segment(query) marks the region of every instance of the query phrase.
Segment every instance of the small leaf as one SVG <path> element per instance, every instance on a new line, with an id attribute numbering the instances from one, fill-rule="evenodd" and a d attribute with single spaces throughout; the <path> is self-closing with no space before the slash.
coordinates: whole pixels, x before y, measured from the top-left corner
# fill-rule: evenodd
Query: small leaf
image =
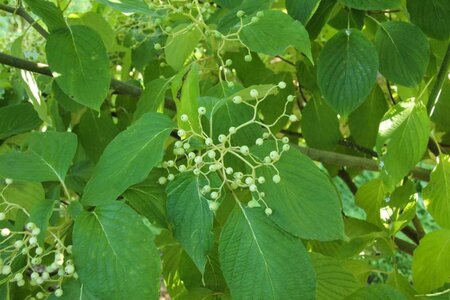
<path id="1" fill-rule="evenodd" d="M 244 27 L 240 33 L 240 37 L 243 43 L 253 51 L 273 56 L 282 55 L 289 46 L 293 46 L 299 51 L 303 53 L 312 61 L 311 51 L 311 47 L 308 34 L 306 30 L 302 24 L 283 12 L 274 10 L 264 11 L 264 15 L 255 23 Z"/>
<path id="2" fill-rule="evenodd" d="M 394 186 L 405 176 L 409 173 L 412 168 L 420 161 L 427 148 L 428 138 L 430 127 L 430 123 L 425 106 L 421 103 L 417 104 L 413 101 L 402 101 L 388 111 L 380 124 L 376 147 L 379 157 L 382 178 L 388 190 L 393 190 Z"/>
<path id="3" fill-rule="evenodd" d="M 289 14 L 290 15 L 295 19 L 299 21 L 303 24 L 306 25 L 314 13 L 317 9 L 320 3 L 320 0 L 306 0 L 302 1 L 294 0 L 286 0 L 286 8 Z"/>
<path id="4" fill-rule="evenodd" d="M 423 293 L 427 293 L 436 289 L 449 282 L 450 274 L 450 230 L 445 229 L 429 233 L 421 240 L 419 245 L 414 252 L 412 268 L 414 285 L 418 292 Z"/>
<path id="5" fill-rule="evenodd" d="M 440 155 L 438 158 L 438 163 L 430 176 L 430 181 L 423 191 L 424 198 L 429 201 L 427 208 L 430 213 L 439 225 L 450 230 L 450 156 L 446 155 Z"/>
<path id="6" fill-rule="evenodd" d="M 29 131 L 36 128 L 42 123 L 39 117 L 35 111 L 32 105 L 28 103 L 23 103 L 21 104 L 5 106 L 0 108 L 0 140 L 4 139 L 17 134 Z M 20 115 L 20 118 L 16 117 Z"/>
<path id="7" fill-rule="evenodd" d="M 84 26 L 74 26 L 51 33 L 47 40 L 46 49 L 48 63 L 54 77 L 60 88 L 75 101 L 97 111 L 108 94 L 111 77 L 109 67 L 109 61 L 105 47 L 101 38 L 95 31 L 88 27 Z"/>
<path id="8" fill-rule="evenodd" d="M 415 86 L 421 82 L 424 76 L 430 57 L 430 47 L 427 39 L 420 29 L 410 23 L 402 22 L 386 22 L 381 23 L 376 35 L 376 46 L 379 54 L 380 68 L 380 72 L 390 81 L 406 86 Z"/>
<path id="9" fill-rule="evenodd" d="M 208 199 L 199 192 L 203 186 L 207 185 L 206 179 L 195 175 L 191 173 L 180 174 L 171 182 L 167 185 L 167 194 L 168 198 L 167 205 L 167 212 L 169 220 L 173 225 L 175 238 L 180 241 L 181 244 L 202 274 L 204 272 L 208 253 L 211 249 L 214 241 L 214 236 L 212 232 L 213 224 L 213 214 L 209 207 Z"/>
<path id="10" fill-rule="evenodd" d="M 126 130 L 117 135 L 111 143 L 107 146 L 93 172 L 92 176 L 86 185 L 81 202 L 85 205 L 98 205 L 110 202 L 114 202 L 118 196 L 122 193 L 130 186 L 144 180 L 156 164 L 160 162 L 163 156 L 163 149 L 165 141 L 174 126 L 171 121 L 167 116 L 157 113 L 148 113 L 143 116 Z"/>
<path id="11" fill-rule="evenodd" d="M 47 27 L 50 32 L 53 32 L 59 29 L 66 28 L 67 26 L 66 22 L 60 9 L 53 3 L 49 1 L 43 0 L 25 0 L 25 1 L 31 9 L 32 12 L 40 17 Z"/>
<path id="12" fill-rule="evenodd" d="M 41 231 L 38 236 L 38 240 L 41 245 L 43 245 L 46 232 L 49 222 L 50 218 L 51 218 L 56 201 L 52 200 L 44 200 L 46 201 L 41 201 L 35 205 L 33 207 L 30 213 L 29 221 L 35 223 Z"/>
<path id="13" fill-rule="evenodd" d="M 367 221 L 378 226 L 383 226 L 380 218 L 380 209 L 388 204 L 384 202 L 387 192 L 381 179 L 377 178 L 367 182 L 359 188 L 355 196 L 357 205 L 364 209 L 367 215 Z"/>
<path id="14" fill-rule="evenodd" d="M 345 5 L 349 7 L 361 10 L 380 10 L 391 9 L 400 8 L 401 4 L 400 0 L 338 0 L 341 2 Z"/>
<path id="15" fill-rule="evenodd" d="M 316 300 L 337 300 L 344 299 L 362 286 L 353 275 L 343 267 L 341 263 L 336 259 L 315 253 L 311 253 L 311 256 L 317 278 L 316 295 Z"/>
<path id="16" fill-rule="evenodd" d="M 373 284 L 362 288 L 357 291 L 345 299 L 348 300 L 362 300 L 360 299 L 369 300 L 381 300 L 379 299 L 388 300 L 406 300 L 407 298 L 401 293 L 397 290 L 390 286 L 383 284 Z"/>
<path id="17" fill-rule="evenodd" d="M 257 176 L 265 176 L 266 182 L 260 186 L 260 191 L 265 193 L 264 201 L 274 211 L 270 217 L 275 223 L 288 232 L 301 238 L 325 241 L 341 239 L 345 237 L 339 197 L 329 178 L 308 158 L 295 149 L 292 149 L 282 155 L 281 159 L 275 163 L 282 181 L 277 184 L 272 181 L 272 177 L 276 174 L 271 168 L 263 168 Z M 250 150 L 262 160 L 276 146 L 267 142 L 262 146 L 255 146 Z"/>
<path id="18" fill-rule="evenodd" d="M 192 54 L 202 37 L 201 32 L 195 25 L 180 24 L 173 29 L 173 33 L 169 36 L 165 44 L 164 50 L 166 58 L 167 63 L 174 69 L 178 71 L 183 67 L 186 61 Z"/>
<path id="19" fill-rule="evenodd" d="M 45 201 L 45 192 L 42 184 L 34 182 L 27 182 L 15 181 L 6 187 L 2 187 L 2 195 L 4 199 L 8 202 L 19 206 L 25 209 L 29 213 L 37 206 L 41 203 Z"/>
<path id="20" fill-rule="evenodd" d="M 411 22 L 418 26 L 429 36 L 441 40 L 447 40 L 450 35 L 450 6 L 447 0 L 407 0 L 407 8 L 410 15 Z"/>
<path id="21" fill-rule="evenodd" d="M 122 12 L 125 13 L 136 13 L 149 14 L 153 14 L 153 12 L 148 6 L 144 0 L 119 0 L 121 1 L 113 0 L 95 0 L 98 2 L 105 5 Z"/>
<path id="22" fill-rule="evenodd" d="M 378 57 L 375 48 L 371 43 L 360 31 L 352 29 L 346 29 L 338 33 L 326 43 L 320 55 L 318 63 L 318 83 L 325 99 L 340 115 L 347 116 L 364 102 L 375 84 L 378 68 Z"/>
<path id="23" fill-rule="evenodd" d="M 137 103 L 136 111 L 134 112 L 133 119 L 134 121 L 140 118 L 144 114 L 148 112 L 156 112 L 161 105 L 164 101 L 166 92 L 169 87 L 169 81 L 165 79 L 159 78 L 145 84 L 145 88 Z"/>
<path id="24" fill-rule="evenodd" d="M 310 259 L 301 241 L 279 229 L 264 213 L 263 208 L 254 208 L 250 209 L 241 207 L 235 209 L 230 216 L 222 231 L 219 243 L 219 257 L 223 273 L 232 295 L 233 299 L 314 299 L 315 277 Z"/>
<path id="25" fill-rule="evenodd" d="M 101 299 L 121 300 L 126 299 L 157 299 L 160 288 L 160 261 L 159 254 L 153 242 L 153 234 L 142 221 L 141 217 L 130 208 L 121 202 L 113 202 L 96 207 L 92 212 L 84 211 L 76 218 L 73 233 L 73 251 L 74 261 L 81 284 L 86 286 L 93 295 Z"/>
<path id="26" fill-rule="evenodd" d="M 27 141 L 27 149 L 23 152 L 14 150 L 0 155 L 0 177 L 37 182 L 48 181 L 58 181 L 63 182 L 76 151 L 77 145 L 77 140 L 76 135 L 68 132 L 61 133 L 57 132 L 46 132 L 44 133 L 37 132 L 31 133 Z"/>
<path id="27" fill-rule="evenodd" d="M 341 138 L 339 122 L 336 112 L 331 109 L 328 104 L 318 97 L 309 100 L 302 112 L 301 126 L 303 135 L 308 146 L 315 148 L 327 150 L 334 150 Z"/>

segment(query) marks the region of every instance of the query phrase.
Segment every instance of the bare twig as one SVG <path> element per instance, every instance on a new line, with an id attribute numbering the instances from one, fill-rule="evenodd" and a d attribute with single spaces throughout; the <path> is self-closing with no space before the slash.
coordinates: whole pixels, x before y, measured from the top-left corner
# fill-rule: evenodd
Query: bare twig
<path id="1" fill-rule="evenodd" d="M 1 4 L 0 5 L 0 10 L 2 10 L 9 13 L 17 15 L 21 17 L 26 21 L 40 34 L 45 38 L 47 38 L 49 34 L 48 33 L 41 25 L 34 20 L 22 6 L 16 7 L 12 7 L 7 5 Z"/>

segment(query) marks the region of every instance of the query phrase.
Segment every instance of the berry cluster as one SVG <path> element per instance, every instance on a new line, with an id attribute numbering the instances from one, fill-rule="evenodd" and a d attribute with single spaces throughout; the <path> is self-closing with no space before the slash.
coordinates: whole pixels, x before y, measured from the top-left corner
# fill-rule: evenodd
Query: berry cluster
<path id="1" fill-rule="evenodd" d="M 167 170 L 168 176 L 158 178 L 160 184 L 164 184 L 168 181 L 174 180 L 177 173 L 191 172 L 197 176 L 202 176 L 207 184 L 202 187 L 200 192 L 209 199 L 210 209 L 214 211 L 219 207 L 218 201 L 223 194 L 225 186 L 231 190 L 242 189 L 247 189 L 252 193 L 253 199 L 248 203 L 248 207 L 260 207 L 263 202 L 267 216 L 273 213 L 264 200 L 265 193 L 260 191 L 260 187 L 269 179 L 278 184 L 282 179 L 276 165 L 283 153 L 290 150 L 289 140 L 287 137 L 277 138 L 270 129 L 282 118 L 287 117 L 292 123 L 298 120 L 296 116 L 286 114 L 287 104 L 295 99 L 293 95 L 288 96 L 283 112 L 273 124 L 265 124 L 258 119 L 258 107 L 274 90 L 286 88 L 286 82 L 281 82 L 266 91 L 265 95 L 261 98 L 257 89 L 251 89 L 249 93 L 252 101 L 244 101 L 242 96 L 237 95 L 228 100 L 237 105 L 249 105 L 253 110 L 253 118 L 237 126 L 233 126 L 228 129 L 228 133 L 218 135 L 217 142 L 203 130 L 201 119 L 206 117 L 206 108 L 198 107 L 199 122 L 201 132 L 195 132 L 188 116 L 184 114 L 180 117 L 181 121 L 189 124 L 190 130 L 178 129 L 177 134 L 180 139 L 174 143 L 173 153 L 176 158 L 162 162 L 162 167 Z M 262 136 L 253 141 L 256 147 L 264 145 L 268 140 L 273 147 L 264 158 L 259 157 L 252 153 L 253 148 L 246 145 L 237 145 L 234 141 L 235 135 L 244 128 L 256 124 L 265 130 Z M 244 163 L 243 169 L 236 170 L 232 167 L 227 165 L 226 157 L 232 157 Z M 257 175 L 257 170 L 263 168 L 272 168 L 276 174 L 271 178 Z M 211 179 L 215 175 L 219 175 L 221 182 L 218 186 L 214 186 Z M 193 147 L 192 144 L 201 144 L 201 147 Z"/>
<path id="2" fill-rule="evenodd" d="M 8 228 L 2 228 L 0 232 L 3 239 L 0 243 L 1 249 L 0 269 L 2 275 L 8 276 L 9 282 L 17 284 L 20 287 L 24 286 L 27 280 L 29 285 L 38 288 L 36 295 L 36 299 L 42 299 L 47 296 L 52 292 L 58 297 L 62 296 L 63 292 L 61 286 L 64 279 L 72 277 L 78 278 L 72 261 L 66 259 L 66 256 L 71 254 L 71 246 L 65 247 L 61 241 L 54 236 L 56 243 L 50 247 L 45 248 L 38 243 L 38 235 L 42 232 L 34 223 L 30 222 L 25 225 L 24 231 L 13 231 Z M 24 264 L 21 260 L 25 260 Z"/>

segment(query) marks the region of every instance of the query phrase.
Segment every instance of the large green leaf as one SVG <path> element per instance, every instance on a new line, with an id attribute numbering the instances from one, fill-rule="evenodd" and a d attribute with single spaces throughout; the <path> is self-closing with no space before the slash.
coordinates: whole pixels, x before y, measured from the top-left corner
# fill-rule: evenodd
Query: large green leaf
<path id="1" fill-rule="evenodd" d="M 387 22 L 381 23 L 376 35 L 376 46 L 379 54 L 380 72 L 390 81 L 406 86 L 414 86 L 421 82 L 424 76 L 430 57 L 430 47 L 427 39 L 420 29 L 410 23 L 402 22 Z"/>
<path id="2" fill-rule="evenodd" d="M 173 29 L 173 33 L 169 37 L 166 42 L 164 50 L 167 62 L 170 66 L 176 70 L 180 70 L 183 66 L 185 62 L 192 54 L 201 39 L 202 35 L 200 30 L 196 26 L 185 24 L 180 24 Z"/>
<path id="3" fill-rule="evenodd" d="M 445 283 L 449 283 L 450 273 L 450 230 L 445 229 L 429 233 L 421 240 L 419 245 L 414 252 L 412 268 L 414 285 L 418 292 L 423 293 L 431 292 L 435 289 L 440 287 Z"/>
<path id="4" fill-rule="evenodd" d="M 77 147 L 77 140 L 76 135 L 68 132 L 61 133 L 57 132 L 46 132 L 42 133 L 37 132 L 31 133 L 27 141 L 27 146 L 25 152 L 15 150 L 0 155 L 0 177 L 37 182 L 50 181 L 54 180 L 63 182 L 76 151 Z"/>
<path id="5" fill-rule="evenodd" d="M 311 256 L 317 278 L 316 295 L 316 300 L 337 300 L 344 299 L 362 286 L 353 275 L 352 273 L 345 269 L 337 259 L 320 255 L 312 252 Z"/>
<path id="6" fill-rule="evenodd" d="M 320 0 L 305 0 L 301 1 L 295 0 L 286 0 L 286 8 L 289 14 L 290 15 L 295 19 L 299 21 L 303 24 L 306 25 L 318 7 L 320 3 Z"/>
<path id="7" fill-rule="evenodd" d="M 155 165 L 160 162 L 163 156 L 163 147 L 166 139 L 173 128 L 173 124 L 167 116 L 156 113 L 148 113 L 143 116 L 126 130 L 117 135 L 111 143 L 107 146 L 95 168 L 92 175 L 85 188 L 81 202 L 85 205 L 98 205 L 104 203 L 112 202 L 131 185 L 138 183 L 144 180 Z"/>
<path id="8" fill-rule="evenodd" d="M 424 190 L 423 193 L 424 198 L 429 201 L 427 208 L 430 213 L 439 225 L 446 228 L 450 228 L 450 156 L 446 155 L 441 155 L 438 159 L 438 163 L 431 174 L 429 183 Z"/>
<path id="9" fill-rule="evenodd" d="M 260 168 L 259 176 L 266 177 L 266 182 L 258 187 L 265 194 L 264 200 L 274 212 L 270 217 L 275 223 L 288 232 L 301 238 L 325 241 L 341 239 L 345 236 L 343 226 L 339 197 L 329 178 L 308 158 L 294 148 L 282 155 L 281 159 L 275 164 L 281 178 L 281 183 L 273 183 L 272 178 L 275 174 L 272 168 Z M 266 157 L 276 145 L 266 142 L 263 146 L 254 146 L 251 152 L 261 158 Z"/>
<path id="10" fill-rule="evenodd" d="M 70 97 L 77 102 L 98 111 L 102 103 L 108 94 L 111 77 L 109 67 L 109 62 L 106 49 L 100 36 L 91 28 L 84 26 L 73 26 L 68 28 L 51 33 L 47 41 L 46 48 L 47 58 L 49 66 L 60 88 Z"/>
<path id="11" fill-rule="evenodd" d="M 49 1 L 43 0 L 25 0 L 25 1 L 31 9 L 33 13 L 39 16 L 46 25 L 49 31 L 53 32 L 59 29 L 68 27 L 61 11 L 55 4 Z"/>
<path id="12" fill-rule="evenodd" d="M 429 36 L 437 39 L 444 40 L 448 39 L 450 35 L 450 6 L 447 0 L 407 0 L 407 8 L 410 15 L 411 22 L 418 26 Z"/>
<path id="13" fill-rule="evenodd" d="M 283 12 L 274 10 L 267 11 L 264 11 L 264 16 L 260 18 L 260 20 L 243 28 L 240 34 L 240 38 L 245 45 L 253 51 L 273 56 L 283 54 L 288 46 L 293 46 L 299 51 L 303 53 L 312 61 L 311 52 L 311 47 L 308 34 L 306 30 L 302 24 Z"/>
<path id="14" fill-rule="evenodd" d="M 341 138 L 339 122 L 336 112 L 331 109 L 328 104 L 318 97 L 310 100 L 302 112 L 301 126 L 303 135 L 309 147 L 328 150 L 334 150 Z"/>
<path id="15" fill-rule="evenodd" d="M 12 105 L 0 108 L 0 140 L 7 138 L 13 135 L 25 132 L 36 128 L 42 123 L 39 117 L 31 104 L 27 103 L 21 103 L 23 104 Z"/>
<path id="16" fill-rule="evenodd" d="M 73 253 L 75 266 L 81 282 L 97 297 L 101 299 L 157 299 L 160 288 L 160 261 L 159 254 L 153 242 L 153 235 L 149 228 L 144 224 L 140 216 L 127 206 L 119 201 L 96 207 L 92 212 L 85 211 L 80 214 L 75 221 L 73 236 Z"/>
<path id="17" fill-rule="evenodd" d="M 379 299 L 388 300 L 406 300 L 407 298 L 397 290 L 390 286 L 383 284 L 373 284 L 362 288 L 357 291 L 345 299 L 348 300 L 362 300 L 360 299 L 369 300 L 381 300 Z"/>
<path id="18" fill-rule="evenodd" d="M 153 12 L 148 6 L 144 0 L 119 0 L 121 1 L 113 0 L 95 0 L 98 2 L 108 6 L 124 13 L 139 13 L 146 14 L 153 13 Z"/>
<path id="19" fill-rule="evenodd" d="M 207 199 L 200 191 L 203 186 L 207 184 L 206 179 L 190 173 L 180 174 L 167 186 L 167 209 L 168 217 L 174 228 L 174 234 L 200 271 L 204 273 L 208 253 L 211 249 L 214 241 L 214 236 L 212 232 L 213 222 L 213 214 L 209 207 Z"/>
<path id="20" fill-rule="evenodd" d="M 372 149 L 375 145 L 378 132 L 379 125 L 384 115 L 388 109 L 388 104 L 384 94 L 380 87 L 377 84 L 366 101 L 363 104 L 350 114 L 348 121 L 352 139 L 359 145 Z"/>
<path id="21" fill-rule="evenodd" d="M 380 10 L 389 9 L 400 8 L 401 4 L 400 0 L 338 0 L 341 2 L 345 5 L 349 7 L 361 10 Z"/>
<path id="22" fill-rule="evenodd" d="M 222 231 L 219 243 L 219 257 L 223 273 L 232 295 L 233 299 L 314 299 L 315 277 L 310 259 L 301 241 L 279 229 L 264 213 L 262 208 L 247 208 L 237 207 L 230 216 Z"/>
<path id="23" fill-rule="evenodd" d="M 378 68 L 378 56 L 375 48 L 371 43 L 360 31 L 352 29 L 346 29 L 338 33 L 326 43 L 320 55 L 318 63 L 318 83 L 325 99 L 340 115 L 347 116 L 364 102 L 375 84 Z"/>
<path id="24" fill-rule="evenodd" d="M 421 159 L 427 147 L 430 124 L 427 114 L 426 107 L 420 103 L 417 104 L 413 101 L 402 101 L 388 111 L 380 124 L 376 147 L 379 156 L 381 173 L 384 182 L 389 190 L 392 190 L 395 184 L 399 182 Z"/>

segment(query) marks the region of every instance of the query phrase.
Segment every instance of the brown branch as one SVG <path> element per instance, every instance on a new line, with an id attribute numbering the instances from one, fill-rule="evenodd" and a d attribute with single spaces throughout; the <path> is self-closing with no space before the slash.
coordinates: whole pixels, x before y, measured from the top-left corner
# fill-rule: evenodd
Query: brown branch
<path id="1" fill-rule="evenodd" d="M 417 240 L 419 241 L 424 237 L 426 233 L 424 229 L 420 220 L 417 215 L 413 218 L 412 222 L 413 221 L 414 226 L 416 229 L 417 236 Z"/>
<path id="2" fill-rule="evenodd" d="M 358 189 L 358 188 L 354 182 L 353 181 L 350 175 L 345 169 L 341 168 L 338 172 L 338 176 L 344 181 L 352 193 L 354 195 L 355 195 Z"/>
<path id="3" fill-rule="evenodd" d="M 52 77 L 52 73 L 47 64 L 40 63 L 36 63 L 16 57 L 0 52 L 0 62 L 1 64 L 24 70 L 33 72 L 39 74 Z M 110 84 L 111 88 L 119 94 L 124 94 L 139 97 L 142 92 L 142 88 L 117 80 L 113 79 Z"/>
<path id="4" fill-rule="evenodd" d="M 17 15 L 21 17 L 26 21 L 40 34 L 45 38 L 47 38 L 49 34 L 48 33 L 41 25 L 34 20 L 22 6 L 16 7 L 12 7 L 7 5 L 1 4 L 0 5 L 0 10 L 2 10 L 9 13 Z"/>
<path id="5" fill-rule="evenodd" d="M 379 170 L 377 162 L 375 160 L 343 154 L 299 146 L 294 145 L 293 147 L 297 149 L 312 159 L 324 163 L 339 166 L 344 166 L 350 168 L 373 171 L 378 172 Z M 425 181 L 429 181 L 430 171 L 419 167 L 415 167 L 411 172 L 412 176 L 417 179 Z"/>
<path id="6" fill-rule="evenodd" d="M 412 256 L 416 247 L 417 246 L 413 244 L 405 241 L 401 239 L 395 237 L 394 240 L 395 243 L 399 250 Z"/>
<path id="7" fill-rule="evenodd" d="M 418 234 L 417 233 L 415 229 L 409 226 L 406 226 L 400 231 L 404 234 L 409 238 L 416 244 L 419 244 Z"/>

